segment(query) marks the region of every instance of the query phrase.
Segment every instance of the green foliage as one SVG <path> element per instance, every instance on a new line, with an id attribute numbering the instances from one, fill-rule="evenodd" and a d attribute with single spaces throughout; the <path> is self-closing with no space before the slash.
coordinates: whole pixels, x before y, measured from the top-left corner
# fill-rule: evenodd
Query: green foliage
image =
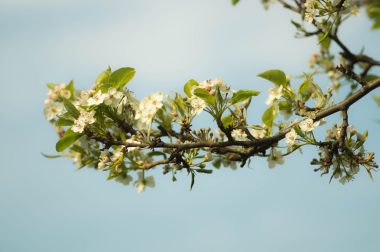
<path id="1" fill-rule="evenodd" d="M 199 86 L 199 83 L 196 81 L 192 79 L 188 81 L 184 86 L 184 91 L 187 96 L 190 97 L 192 96 L 191 91 L 194 86 Z"/>
<path id="2" fill-rule="evenodd" d="M 70 129 L 68 130 L 67 130 L 63 136 L 56 144 L 56 150 L 57 152 L 61 152 L 68 148 L 69 147 L 84 134 L 80 133 L 75 133 Z"/>
<path id="3" fill-rule="evenodd" d="M 235 104 L 246 100 L 252 97 L 252 96 L 256 96 L 260 94 L 260 92 L 259 91 L 251 90 L 240 90 L 236 92 L 234 92 L 232 97 L 231 100 L 231 104 Z"/>
<path id="4" fill-rule="evenodd" d="M 135 69 L 128 67 L 123 67 L 125 68 L 121 68 L 111 73 L 109 80 L 110 85 L 118 90 L 122 89 L 134 76 L 135 74 Z"/>
<path id="5" fill-rule="evenodd" d="M 373 24 L 372 29 L 379 29 L 380 27 L 380 3 L 375 1 L 373 1 L 373 3 L 368 5 L 367 8 L 367 14 L 369 18 L 373 20 L 374 23 Z"/>
<path id="6" fill-rule="evenodd" d="M 262 118 L 262 122 L 269 127 L 272 127 L 275 116 L 274 115 L 274 108 L 275 107 L 271 106 L 263 113 Z"/>
<path id="7" fill-rule="evenodd" d="M 208 104 L 212 106 L 215 106 L 216 104 L 216 98 L 214 96 L 210 95 L 208 91 L 202 88 L 196 88 L 194 91 L 194 95 L 202 99 Z"/>
<path id="8" fill-rule="evenodd" d="M 287 84 L 286 76 L 284 72 L 280 70 L 276 70 L 276 69 L 274 70 L 269 70 L 258 74 L 258 76 L 267 80 L 273 83 L 278 86 L 286 86 Z"/>
<path id="9" fill-rule="evenodd" d="M 238 4 L 240 0 L 231 0 L 231 3 L 234 5 Z"/>
<path id="10" fill-rule="evenodd" d="M 76 119 L 78 118 L 80 113 L 76 107 L 67 99 L 63 99 L 63 103 L 66 109 L 71 116 Z"/>

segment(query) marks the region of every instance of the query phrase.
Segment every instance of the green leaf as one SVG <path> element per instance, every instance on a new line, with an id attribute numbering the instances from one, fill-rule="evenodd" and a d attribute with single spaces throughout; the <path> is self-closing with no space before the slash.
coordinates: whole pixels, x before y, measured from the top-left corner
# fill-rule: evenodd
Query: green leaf
<path id="1" fill-rule="evenodd" d="M 210 95 L 208 91 L 202 88 L 198 88 L 194 90 L 194 95 L 202 99 L 208 104 L 214 106 L 216 105 L 216 100 L 214 96 Z"/>
<path id="2" fill-rule="evenodd" d="M 74 96 L 75 89 L 74 87 L 74 83 L 72 79 L 66 87 L 66 89 L 70 91 L 71 96 L 69 97 L 73 98 Z"/>
<path id="3" fill-rule="evenodd" d="M 308 78 L 305 79 L 305 80 L 300 86 L 298 90 L 298 94 L 299 93 L 301 97 L 304 102 L 308 101 L 314 91 L 314 87 L 312 81 Z"/>
<path id="4" fill-rule="evenodd" d="M 69 100 L 65 99 L 63 99 L 63 102 L 64 106 L 66 109 L 71 115 L 72 116 L 76 119 L 78 118 L 80 113 L 76 108 Z"/>
<path id="5" fill-rule="evenodd" d="M 190 191 L 191 191 L 194 185 L 195 181 L 195 172 L 193 171 L 191 171 L 191 180 Z"/>
<path id="6" fill-rule="evenodd" d="M 274 110 L 273 106 L 271 106 L 263 113 L 262 118 L 262 122 L 266 125 L 270 127 L 272 127 L 274 119 Z"/>
<path id="7" fill-rule="evenodd" d="M 330 38 L 328 37 L 327 36 L 324 40 L 323 37 L 324 36 L 321 32 L 318 36 L 318 39 L 320 42 L 321 47 L 326 50 L 329 50 L 331 42 Z"/>
<path id="8" fill-rule="evenodd" d="M 231 99 L 231 104 L 235 104 L 243 101 L 253 96 L 256 96 L 260 94 L 260 92 L 259 91 L 251 90 L 240 90 L 234 93 Z"/>
<path id="9" fill-rule="evenodd" d="M 370 74 L 365 77 L 365 81 L 370 82 L 378 78 L 379 78 L 379 76 L 371 74 Z"/>
<path id="10" fill-rule="evenodd" d="M 380 105 L 380 96 L 375 96 L 374 99 L 376 102 L 379 107 Z"/>
<path id="11" fill-rule="evenodd" d="M 65 149 L 69 147 L 78 139 L 82 136 L 83 136 L 83 133 L 78 133 L 74 132 L 70 129 L 66 131 L 64 135 L 56 144 L 56 148 L 57 152 L 61 152 L 65 150 Z"/>
<path id="12" fill-rule="evenodd" d="M 375 30 L 380 28 L 380 19 L 376 21 L 375 22 L 372 26 L 372 29 Z"/>
<path id="13" fill-rule="evenodd" d="M 234 5 L 238 4 L 240 0 L 231 0 L 231 3 Z"/>
<path id="14" fill-rule="evenodd" d="M 230 115 L 225 116 L 221 118 L 222 123 L 225 128 L 227 128 L 233 125 L 233 117 L 230 113 Z"/>
<path id="15" fill-rule="evenodd" d="M 48 83 L 46 84 L 49 89 L 53 89 L 57 86 L 56 85 L 52 83 Z"/>
<path id="16" fill-rule="evenodd" d="M 67 119 L 60 117 L 62 118 L 59 118 L 55 124 L 57 125 L 55 126 L 72 126 L 74 124 L 73 120 Z"/>
<path id="17" fill-rule="evenodd" d="M 148 155 L 149 156 L 151 157 L 156 156 L 162 156 L 165 160 L 167 157 L 167 156 L 164 152 L 158 151 L 151 151 L 153 152 L 149 152 Z"/>
<path id="18" fill-rule="evenodd" d="M 301 131 L 301 129 L 297 126 L 293 128 L 297 134 L 298 135 L 303 138 L 305 139 L 306 138 L 307 140 L 307 136 Z"/>
<path id="19" fill-rule="evenodd" d="M 123 67 L 125 68 L 121 68 L 111 73 L 109 80 L 109 81 L 112 86 L 113 87 L 119 90 L 121 89 L 134 77 L 135 73 L 135 69 L 128 67 Z"/>
<path id="20" fill-rule="evenodd" d="M 96 85 L 100 85 L 104 83 L 108 83 L 109 81 L 109 80 L 111 73 L 111 68 L 109 67 L 108 66 L 107 70 L 106 70 L 99 74 L 95 82 Z"/>
<path id="21" fill-rule="evenodd" d="M 192 79 L 188 81 L 184 86 L 184 91 L 187 96 L 190 97 L 192 96 L 191 91 L 192 87 L 197 86 L 200 84 L 195 80 Z"/>
<path id="22" fill-rule="evenodd" d="M 276 85 L 280 86 L 280 85 L 284 86 L 287 84 L 286 77 L 285 73 L 283 71 L 274 69 L 275 70 L 269 70 L 262 73 L 258 74 L 258 76 L 267 80 L 275 84 Z"/>
<path id="23" fill-rule="evenodd" d="M 46 158 L 52 159 L 57 158 L 63 157 L 61 156 L 63 155 L 50 155 L 43 153 L 40 154 L 42 155 Z"/>
<path id="24" fill-rule="evenodd" d="M 283 110 L 287 111 L 291 111 L 292 107 L 292 104 L 286 101 L 280 101 L 279 104 L 279 108 L 282 112 Z"/>
<path id="25" fill-rule="evenodd" d="M 194 169 L 195 171 L 199 173 L 212 174 L 213 170 L 205 169 Z"/>

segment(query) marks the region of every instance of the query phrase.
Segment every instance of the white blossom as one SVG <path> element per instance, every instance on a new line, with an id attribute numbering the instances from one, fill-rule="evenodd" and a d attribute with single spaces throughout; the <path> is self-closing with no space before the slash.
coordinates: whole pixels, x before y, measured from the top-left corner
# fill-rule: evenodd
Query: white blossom
<path id="1" fill-rule="evenodd" d="M 241 129 L 234 129 L 231 133 L 231 135 L 234 139 L 238 141 L 242 141 L 247 140 L 247 134 Z"/>
<path id="2" fill-rule="evenodd" d="M 282 94 L 283 94 L 282 91 L 283 87 L 281 86 L 280 86 L 276 88 L 270 88 L 268 89 L 269 93 L 269 95 L 265 103 L 268 105 L 272 105 L 275 100 L 281 98 Z"/>
<path id="3" fill-rule="evenodd" d="M 52 120 L 58 115 L 62 113 L 64 108 L 63 107 L 61 104 L 58 105 L 54 102 L 48 99 L 46 100 L 45 101 L 45 107 L 44 112 L 46 119 L 50 121 Z"/>
<path id="4" fill-rule="evenodd" d="M 139 180 L 135 181 L 134 185 L 138 192 L 144 192 L 146 187 L 154 188 L 155 187 L 155 183 L 154 178 L 155 177 L 151 176 L 145 178 L 143 172 L 139 172 L 138 175 L 138 179 Z"/>
<path id="5" fill-rule="evenodd" d="M 89 98 L 87 102 L 88 106 L 98 105 L 104 102 L 105 97 L 106 99 L 106 94 L 105 94 L 100 91 L 99 90 L 96 94 Z"/>
<path id="6" fill-rule="evenodd" d="M 216 91 L 217 87 L 221 92 L 229 92 L 230 90 L 230 89 L 226 84 L 222 78 L 217 78 L 213 80 L 206 80 L 200 83 L 199 82 L 199 86 L 194 86 L 192 91 L 197 88 L 201 88 L 205 89 L 212 95 L 214 95 Z"/>
<path id="7" fill-rule="evenodd" d="M 300 129 L 304 132 L 308 132 L 312 131 L 315 127 L 319 126 L 320 122 L 319 121 L 315 122 L 312 119 L 308 118 L 308 119 L 301 121 L 299 124 Z"/>
<path id="8" fill-rule="evenodd" d="M 128 175 L 124 176 L 123 175 L 119 176 L 114 180 L 121 183 L 125 185 L 129 185 L 132 180 L 133 180 L 132 176 Z"/>
<path id="9" fill-rule="evenodd" d="M 72 129 L 73 133 L 74 132 L 82 133 L 86 125 L 84 121 L 85 120 L 78 120 L 78 119 L 74 121 L 74 124 L 71 129 Z"/>
<path id="10" fill-rule="evenodd" d="M 265 129 L 251 129 L 250 132 L 252 136 L 256 139 L 260 139 L 265 137 L 266 131 Z"/>
<path id="11" fill-rule="evenodd" d="M 194 96 L 193 95 L 190 99 L 190 104 L 192 108 L 191 110 L 191 114 L 196 115 L 200 114 L 207 105 L 205 101 L 202 99 L 198 97 Z"/>
<path id="12" fill-rule="evenodd" d="M 117 148 L 113 153 L 111 157 L 111 161 L 114 162 L 115 162 L 123 158 L 124 158 L 124 148 L 122 147 L 118 148 Z"/>
<path id="13" fill-rule="evenodd" d="M 283 164 L 284 162 L 284 160 L 281 151 L 279 151 L 275 149 L 273 149 L 267 160 L 269 168 L 273 168 L 277 165 L 275 164 Z"/>
<path id="14" fill-rule="evenodd" d="M 135 119 L 140 121 L 145 124 L 150 124 L 153 118 L 156 113 L 163 105 L 163 101 L 164 95 L 161 93 L 156 93 L 149 96 L 143 98 L 140 102 L 136 111 Z"/>
<path id="15" fill-rule="evenodd" d="M 123 93 L 118 91 L 114 88 L 110 88 L 106 94 L 105 93 L 104 104 L 105 104 L 109 106 L 111 105 L 113 108 L 117 108 L 120 102 L 123 97 Z"/>
<path id="16" fill-rule="evenodd" d="M 140 142 L 132 139 L 127 139 L 126 141 L 127 145 L 128 143 L 137 144 L 141 144 Z M 127 150 L 130 151 L 134 151 L 139 149 L 139 147 L 128 147 Z"/>
<path id="17" fill-rule="evenodd" d="M 290 129 L 292 130 L 288 132 L 285 136 L 285 141 L 288 146 L 291 147 L 296 144 L 297 140 L 296 142 L 297 134 L 294 129 Z"/>
<path id="18" fill-rule="evenodd" d="M 72 128 L 72 131 L 80 133 L 82 133 L 86 125 L 91 124 L 93 124 L 96 120 L 94 116 L 96 112 L 93 109 L 92 111 L 80 110 L 80 114 L 78 118 L 79 119 L 74 120 L 74 124 Z"/>
<path id="19" fill-rule="evenodd" d="M 98 165 L 98 169 L 103 169 L 106 165 L 106 163 L 110 161 L 110 157 L 108 156 L 110 155 L 109 150 L 105 149 L 107 150 L 103 150 L 100 154 Z"/>

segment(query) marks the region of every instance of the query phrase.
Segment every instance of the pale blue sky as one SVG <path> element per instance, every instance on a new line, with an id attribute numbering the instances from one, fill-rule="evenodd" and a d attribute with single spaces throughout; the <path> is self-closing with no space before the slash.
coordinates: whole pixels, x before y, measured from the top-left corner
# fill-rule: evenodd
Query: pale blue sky
<path id="1" fill-rule="evenodd" d="M 156 188 L 139 195 L 135 189 L 105 179 L 105 174 L 88 169 L 76 170 L 71 160 L 61 159 L 50 160 L 42 157 L 39 152 L 53 153 L 57 138 L 52 128 L 45 120 L 42 113 L 47 81 L 59 83 L 74 79 L 78 87 L 89 88 L 98 73 L 109 65 L 114 68 L 125 66 L 135 67 L 138 73 L 129 86 L 140 97 L 156 91 L 181 91 L 183 83 L 194 77 L 199 80 L 222 77 L 235 88 L 249 88 L 266 91 L 268 84 L 257 78 L 256 74 L 271 68 L 279 68 L 294 75 L 307 70 L 306 63 L 317 47 L 315 39 L 298 40 L 294 38 L 294 30 L 289 21 L 294 17 L 286 10 L 277 7 L 265 12 L 257 0 L 244 0 L 236 7 L 232 7 L 228 0 L 153 0 L 82 1 L 66 0 L 0 0 L 0 88 L 0 135 L 3 141 L 0 147 L 0 252 L 17 251 L 92 251 L 180 251 L 184 252 L 219 251 L 360 251 L 379 251 L 380 213 L 380 179 L 377 173 L 372 183 L 363 171 L 355 182 L 343 186 L 335 182 L 328 184 L 328 177 L 320 177 L 308 163 L 316 152 L 311 148 L 305 150 L 303 155 L 297 154 L 286 158 L 286 164 L 269 171 L 265 160 L 253 159 L 252 167 L 234 171 L 223 169 L 210 176 L 198 176 L 194 190 L 189 192 L 190 177 L 183 173 L 175 184 L 171 182 L 171 177 L 156 172 Z M 370 24 L 363 14 L 342 29 L 342 36 L 355 51 L 364 46 L 368 53 L 380 58 L 378 47 L 380 37 L 379 32 L 370 33 Z M 350 110 L 350 120 L 361 130 L 370 129 L 368 149 L 379 152 L 378 118 L 379 110 L 369 96 Z M 255 100 L 254 119 L 264 110 L 264 96 Z"/>

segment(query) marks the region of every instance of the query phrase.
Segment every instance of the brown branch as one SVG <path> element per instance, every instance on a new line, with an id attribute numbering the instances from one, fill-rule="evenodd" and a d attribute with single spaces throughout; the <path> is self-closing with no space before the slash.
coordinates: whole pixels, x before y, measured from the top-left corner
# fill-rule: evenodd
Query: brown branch
<path id="1" fill-rule="evenodd" d="M 234 146 L 247 147 L 254 147 L 254 149 L 247 153 L 252 156 L 252 155 L 264 151 L 284 138 L 294 125 L 285 129 L 273 136 L 249 141 L 240 141 L 210 142 L 184 143 L 167 143 L 163 142 L 151 143 L 126 143 L 124 142 L 97 136 L 87 130 L 85 131 L 87 136 L 98 141 L 108 145 L 121 145 L 126 147 L 155 148 L 159 148 L 176 149 L 177 152 L 190 149 L 199 148 L 222 148 Z M 361 88 L 346 99 L 328 108 L 317 113 L 314 120 L 317 121 L 336 113 L 340 111 L 347 111 L 350 106 L 365 96 L 370 92 L 380 86 L 380 78 L 370 82 Z"/>

